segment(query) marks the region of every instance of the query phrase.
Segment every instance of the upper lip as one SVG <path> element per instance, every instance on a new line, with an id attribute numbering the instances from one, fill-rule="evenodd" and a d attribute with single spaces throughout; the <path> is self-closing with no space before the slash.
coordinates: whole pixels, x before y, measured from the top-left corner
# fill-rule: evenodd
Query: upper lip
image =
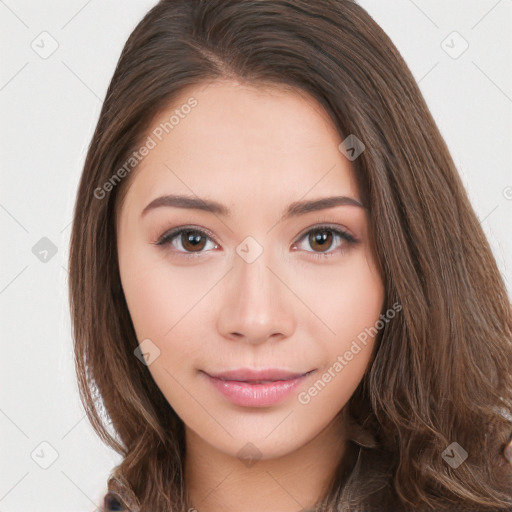
<path id="1" fill-rule="evenodd" d="M 295 372 L 283 369 L 271 368 L 258 370 L 247 368 L 236 369 L 215 373 L 209 373 L 210 376 L 224 380 L 243 381 L 247 382 L 258 381 L 271 381 L 290 380 L 304 375 L 313 371 L 301 372 Z"/>

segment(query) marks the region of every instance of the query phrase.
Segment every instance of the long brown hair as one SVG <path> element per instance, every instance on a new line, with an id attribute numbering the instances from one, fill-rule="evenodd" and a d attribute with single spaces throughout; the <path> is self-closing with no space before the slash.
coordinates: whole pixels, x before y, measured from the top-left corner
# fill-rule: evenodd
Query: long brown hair
<path id="1" fill-rule="evenodd" d="M 512 309 L 502 277 L 446 145 L 410 71 L 390 39 L 361 6 L 350 0 L 162 0 L 148 12 L 127 40 L 113 75 L 86 159 L 76 199 L 69 260 L 70 301 L 79 389 L 88 417 L 98 435 L 124 458 L 111 474 L 137 499 L 144 511 L 187 510 L 183 465 L 185 452 L 183 424 L 134 353 L 138 345 L 120 281 L 116 241 L 116 211 L 134 173 L 124 165 L 143 142 L 155 116 L 189 86 L 227 78 L 254 85 L 272 84 L 295 88 L 313 96 L 326 109 L 343 139 L 354 133 L 366 148 L 353 163 L 362 199 L 367 206 L 372 248 L 387 292 L 383 312 L 397 302 L 403 307 L 400 314 L 380 331 L 364 378 L 344 409 L 350 434 L 351 464 L 340 464 L 329 490 L 315 510 L 329 511 L 412 510 L 503 510 L 512 508 L 512 468 L 500 465 L 500 452 L 512 433 Z M 441 456 L 454 441 L 467 452 L 467 459 L 455 469 Z"/>

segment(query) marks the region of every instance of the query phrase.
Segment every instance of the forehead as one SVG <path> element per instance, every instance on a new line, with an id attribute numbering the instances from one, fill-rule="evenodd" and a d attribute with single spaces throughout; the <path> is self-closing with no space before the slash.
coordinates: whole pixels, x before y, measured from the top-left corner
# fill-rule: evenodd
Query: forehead
<path id="1" fill-rule="evenodd" d="M 256 200 L 263 202 L 279 201 L 285 196 L 291 202 L 309 195 L 314 197 L 334 191 L 357 197 L 358 193 L 351 162 L 338 150 L 341 139 L 329 115 L 316 100 L 304 92 L 273 86 L 258 87 L 229 81 L 221 81 L 188 88 L 155 117 L 143 139 L 151 138 L 153 147 L 139 164 L 132 177 L 128 194 L 148 199 L 160 192 L 178 192 L 203 196 L 212 195 L 225 202 Z"/>

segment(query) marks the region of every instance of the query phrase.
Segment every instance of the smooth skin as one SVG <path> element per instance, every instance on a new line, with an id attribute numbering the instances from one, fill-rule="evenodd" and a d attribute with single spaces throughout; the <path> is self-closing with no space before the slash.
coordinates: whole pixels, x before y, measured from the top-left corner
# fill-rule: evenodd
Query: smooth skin
<path id="1" fill-rule="evenodd" d="M 161 353 L 147 367 L 159 388 L 186 426 L 185 481 L 191 504 L 200 512 L 294 512 L 313 505 L 323 493 L 344 450 L 343 426 L 334 420 L 360 383 L 370 359 L 374 338 L 307 404 L 298 402 L 298 393 L 306 391 L 346 352 L 360 333 L 377 323 L 384 304 L 384 287 L 370 250 L 366 208 L 345 204 L 284 218 L 283 213 L 292 202 L 313 200 L 334 196 L 346 196 L 360 201 L 352 164 L 338 148 L 342 140 L 324 109 L 309 95 L 277 87 L 256 87 L 232 81 L 218 81 L 189 88 L 155 119 L 147 136 L 192 96 L 198 103 L 146 156 L 135 171 L 117 220 L 118 254 L 122 285 L 139 343 L 148 338 Z M 203 372 L 212 373 L 243 367 L 256 369 L 279 368 L 301 373 L 314 370 L 289 397 L 269 407 L 236 406 L 214 388 Z M 217 201 L 230 210 L 230 215 L 174 206 L 161 206 L 142 211 L 154 200 L 169 193 Z M 155 244 L 173 228 L 183 226 L 208 232 L 191 238 L 178 234 L 164 244 Z M 250 235 L 249 254 L 262 253 L 249 263 L 236 249 Z M 242 455 L 257 447 L 252 465 Z M 329 227 L 349 234 L 355 242 L 333 233 Z M 326 229 L 327 243 L 315 243 Z"/>

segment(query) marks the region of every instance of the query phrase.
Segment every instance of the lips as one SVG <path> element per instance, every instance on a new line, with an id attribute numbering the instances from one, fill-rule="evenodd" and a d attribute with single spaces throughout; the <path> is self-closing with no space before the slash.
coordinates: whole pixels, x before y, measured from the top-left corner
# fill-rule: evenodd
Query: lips
<path id="1" fill-rule="evenodd" d="M 211 374 L 201 371 L 206 377 L 210 385 L 235 405 L 243 407 L 265 407 L 274 406 L 283 401 L 293 393 L 307 378 L 309 374 L 314 373 L 317 369 L 306 372 L 296 372 L 280 369 L 264 369 L 258 370 L 246 368 L 226 371 Z"/>
<path id="2" fill-rule="evenodd" d="M 225 381 L 232 381 L 245 382 L 253 384 L 292 380 L 305 375 L 314 370 L 303 372 L 295 372 L 283 369 L 271 368 L 258 370 L 247 368 L 240 368 L 216 373 L 207 373 L 212 377 Z"/>

